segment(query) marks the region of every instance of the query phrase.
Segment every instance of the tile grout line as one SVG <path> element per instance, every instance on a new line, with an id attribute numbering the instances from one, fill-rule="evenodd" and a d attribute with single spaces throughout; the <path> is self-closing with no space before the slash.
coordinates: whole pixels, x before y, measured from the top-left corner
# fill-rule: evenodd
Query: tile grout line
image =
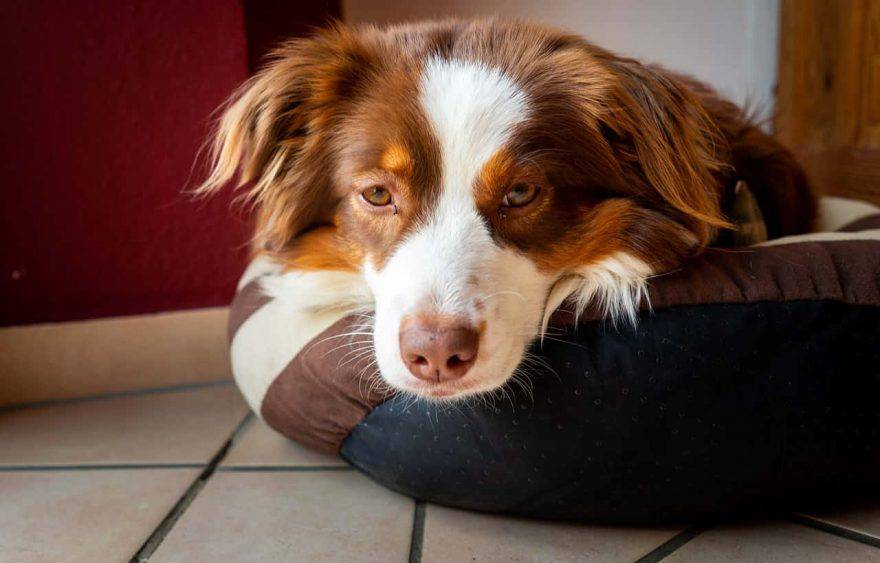
<path id="1" fill-rule="evenodd" d="M 243 472 L 311 472 L 334 471 L 354 471 L 354 467 L 339 465 L 324 465 L 306 466 L 284 465 L 264 465 L 242 466 L 222 466 L 217 468 L 217 471 L 226 473 Z"/>
<path id="2" fill-rule="evenodd" d="M 679 549 L 705 531 L 707 526 L 692 526 L 677 534 L 644 556 L 638 559 L 635 563 L 656 563 L 664 559 L 674 552 Z"/>
<path id="3" fill-rule="evenodd" d="M 72 464 L 50 465 L 18 465 L 0 466 L 0 473 L 8 473 L 37 471 L 54 472 L 77 471 L 149 470 L 176 469 L 200 469 L 206 466 L 202 463 L 194 463 L 183 462 L 179 463 L 146 463 L 130 464 L 126 463 L 114 464 Z M 237 472 L 314 472 L 337 471 L 354 471 L 354 467 L 339 465 L 323 465 L 307 466 L 285 465 L 255 465 L 253 466 L 217 466 L 215 471 L 232 473 Z"/>
<path id="4" fill-rule="evenodd" d="M 66 398 L 52 399 L 47 400 L 0 405 L 0 413 L 17 410 L 55 406 L 60 406 L 92 401 L 100 401 L 121 398 L 134 397 L 179 392 L 209 388 L 230 386 L 234 384 L 232 378 L 212 381 L 136 389 Z"/>
<path id="5" fill-rule="evenodd" d="M 183 462 L 179 463 L 144 463 L 94 464 L 56 464 L 50 465 L 46 464 L 42 465 L 37 464 L 31 465 L 16 465 L 0 466 L 0 473 L 9 472 L 44 471 L 75 471 L 104 470 L 138 470 L 161 469 L 187 469 L 204 468 L 204 463 L 192 463 Z"/>
<path id="6" fill-rule="evenodd" d="M 148 561 L 180 518 L 189 507 L 210 479 L 219 465 L 226 456 L 234 443 L 253 418 L 253 413 L 249 411 L 242 421 L 234 429 L 229 438 L 212 458 L 199 475 L 191 484 L 130 560 L 130 563 L 142 563 Z"/>
<path id="7" fill-rule="evenodd" d="M 425 501 L 419 500 L 415 500 L 414 507 L 414 511 L 409 558 L 409 563 L 421 563 L 424 537 L 424 530 L 426 509 L 426 505 Z"/>
<path id="8" fill-rule="evenodd" d="M 880 539 L 866 534 L 837 525 L 822 521 L 806 515 L 795 513 L 791 513 L 787 519 L 791 522 L 815 529 L 819 531 L 878 548 L 880 548 Z"/>

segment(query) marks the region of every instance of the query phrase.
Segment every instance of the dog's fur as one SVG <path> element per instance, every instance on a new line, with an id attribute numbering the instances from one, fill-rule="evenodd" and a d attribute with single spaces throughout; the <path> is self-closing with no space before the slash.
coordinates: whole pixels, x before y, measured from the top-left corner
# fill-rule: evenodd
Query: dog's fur
<path id="1" fill-rule="evenodd" d="M 770 237 L 809 231 L 815 204 L 803 173 L 786 150 L 752 123 L 742 110 L 690 78 L 615 55 L 567 33 L 528 23 L 487 20 L 471 22 L 446 21 L 378 28 L 337 25 L 310 38 L 292 40 L 275 51 L 265 67 L 233 96 L 218 126 L 212 172 L 199 191 L 215 191 L 235 177 L 257 209 L 255 247 L 282 262 L 290 272 L 327 272 L 332 283 L 316 304 L 374 307 L 374 350 L 383 379 L 393 387 L 429 397 L 460 397 L 498 388 L 511 377 L 547 316 L 568 297 L 580 308 L 597 304 L 610 318 L 634 321 L 649 277 L 675 268 L 714 242 L 720 230 L 732 227 L 724 216 L 738 181 L 745 181 L 761 207 Z M 480 331 L 479 356 L 467 375 L 456 381 L 426 382 L 412 377 L 399 357 L 398 332 L 404 315 L 452 315 L 465 318 Z M 508 205 L 511 196 L 535 196 L 522 206 Z M 375 304 L 363 303 L 363 295 L 372 295 Z M 365 199 L 373 192 L 380 206 Z"/>

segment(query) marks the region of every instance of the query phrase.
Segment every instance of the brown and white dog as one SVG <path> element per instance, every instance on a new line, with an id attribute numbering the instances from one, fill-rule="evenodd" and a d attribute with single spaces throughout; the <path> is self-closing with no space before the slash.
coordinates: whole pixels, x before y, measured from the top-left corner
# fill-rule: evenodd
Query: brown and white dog
<path id="1" fill-rule="evenodd" d="M 256 249 L 283 263 L 294 281 L 268 289 L 276 293 L 297 292 L 313 306 L 374 310 L 372 337 L 381 377 L 394 388 L 425 397 L 456 398 L 500 388 L 512 376 L 551 313 L 567 298 L 579 308 L 598 305 L 609 318 L 634 321 L 650 277 L 676 268 L 712 243 L 730 224 L 726 217 L 736 183 L 745 181 L 761 207 L 770 237 L 809 231 L 815 205 L 802 172 L 785 149 L 750 122 L 743 111 L 695 80 L 615 55 L 568 33 L 529 23 L 487 20 L 470 22 L 446 21 L 383 28 L 335 26 L 311 38 L 291 40 L 275 51 L 267 65 L 232 98 L 218 126 L 212 172 L 200 192 L 213 192 L 236 177 L 257 209 Z"/>

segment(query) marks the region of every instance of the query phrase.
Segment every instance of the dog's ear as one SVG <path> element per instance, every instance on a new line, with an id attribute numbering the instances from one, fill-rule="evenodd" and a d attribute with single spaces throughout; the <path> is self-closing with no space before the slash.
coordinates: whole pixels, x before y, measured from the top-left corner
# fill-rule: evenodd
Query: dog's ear
<path id="1" fill-rule="evenodd" d="M 721 191 L 717 174 L 723 172 L 721 153 L 727 150 L 725 141 L 698 101 L 670 74 L 627 59 L 616 59 L 609 62 L 616 79 L 611 82 L 609 111 L 599 119 L 606 138 L 624 165 L 631 168 L 680 218 L 696 235 L 700 246 L 707 244 L 716 228 L 731 227 L 721 213 Z"/>
<path id="2" fill-rule="evenodd" d="M 236 178 L 236 187 L 244 189 L 244 198 L 257 208 L 256 247 L 274 252 L 282 251 L 298 233 L 326 221 L 334 205 L 330 168 L 331 156 L 328 135 L 368 65 L 367 54 L 354 33 L 339 24 L 312 37 L 287 41 L 269 55 L 266 65 L 230 98 L 217 125 L 210 152 L 210 171 L 206 180 L 194 191 L 198 194 L 212 193 Z"/>

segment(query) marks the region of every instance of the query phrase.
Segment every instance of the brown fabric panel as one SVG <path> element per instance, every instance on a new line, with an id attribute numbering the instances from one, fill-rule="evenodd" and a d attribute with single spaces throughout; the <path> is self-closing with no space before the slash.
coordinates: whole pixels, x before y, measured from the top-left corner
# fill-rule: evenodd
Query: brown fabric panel
<path id="1" fill-rule="evenodd" d="M 880 241 L 864 240 L 802 242 L 793 244 L 732 250 L 710 249 L 678 271 L 652 278 L 649 285 L 650 306 L 655 310 L 682 305 L 696 305 L 714 303 L 748 303 L 762 301 L 780 301 L 828 299 L 863 305 L 880 305 Z M 570 325 L 573 320 L 572 314 L 560 313 L 553 316 L 552 324 L 558 326 Z M 590 309 L 581 316 L 581 320 L 597 320 L 600 316 L 599 310 Z"/>
<path id="2" fill-rule="evenodd" d="M 855 304 L 880 305 L 880 290 L 878 276 L 880 269 L 880 241 L 826 241 L 822 242 L 806 242 L 733 251 L 711 250 L 680 271 L 652 280 L 650 292 L 653 308 L 659 308 L 689 304 L 832 299 Z"/>
<path id="3" fill-rule="evenodd" d="M 332 338 L 354 330 L 360 320 L 356 317 L 347 317 L 334 324 L 305 347 L 285 368 L 269 387 L 261 407 L 262 418 L 275 430 L 305 446 L 321 451 L 335 453 L 353 428 L 377 405 L 389 397 L 389 393 L 371 389 L 370 377 L 376 370 L 368 365 L 373 361 L 372 353 L 359 359 L 355 350 L 366 344 L 366 336 Z"/>
<path id="4" fill-rule="evenodd" d="M 228 337 L 230 342 L 244 322 L 253 314 L 272 299 L 264 293 L 260 284 L 260 278 L 256 278 L 247 284 L 236 294 L 231 305 L 227 331 Z"/>
<path id="5" fill-rule="evenodd" d="M 880 229 L 880 214 L 873 214 L 854 221 L 845 225 L 837 230 L 839 232 L 856 232 L 876 229 Z"/>

